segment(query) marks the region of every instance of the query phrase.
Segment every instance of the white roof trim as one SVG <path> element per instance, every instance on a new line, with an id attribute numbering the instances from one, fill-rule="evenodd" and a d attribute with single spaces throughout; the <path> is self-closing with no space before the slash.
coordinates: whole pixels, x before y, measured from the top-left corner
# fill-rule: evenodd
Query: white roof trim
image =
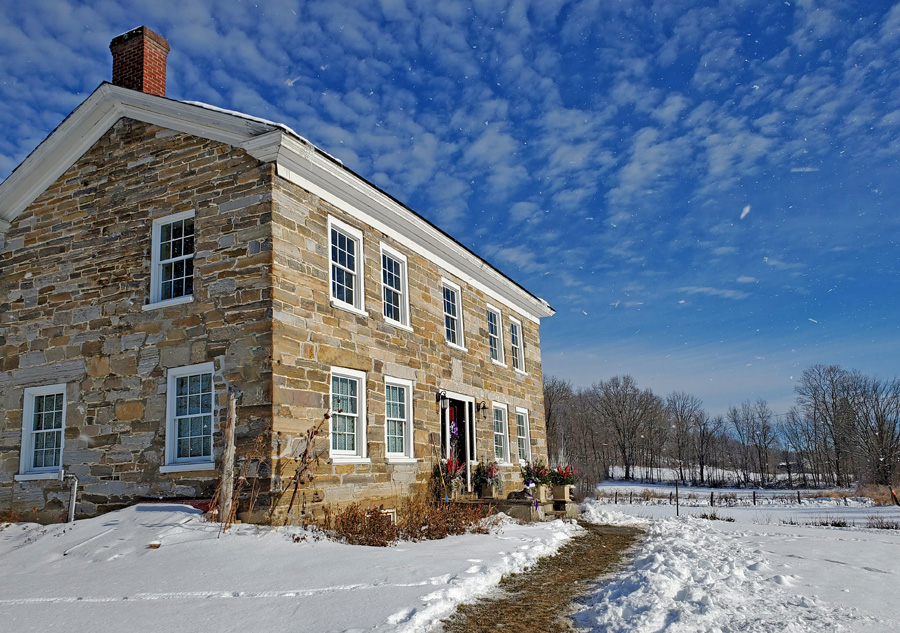
<path id="1" fill-rule="evenodd" d="M 279 175 L 319 196 L 391 237 L 414 252 L 421 253 L 449 273 L 535 321 L 555 313 L 546 302 L 534 296 L 426 220 L 395 200 L 283 125 L 198 103 L 187 103 L 143 93 L 104 83 L 63 121 L 0 186 L 0 227 L 10 223 L 55 181 L 122 117 L 126 117 L 242 148 L 258 160 L 276 163 Z"/>

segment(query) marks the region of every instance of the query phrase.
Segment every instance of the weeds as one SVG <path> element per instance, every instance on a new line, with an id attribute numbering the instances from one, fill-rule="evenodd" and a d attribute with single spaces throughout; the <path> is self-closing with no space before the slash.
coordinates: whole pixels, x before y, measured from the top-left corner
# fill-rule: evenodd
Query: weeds
<path id="1" fill-rule="evenodd" d="M 702 513 L 696 516 L 700 518 L 710 520 L 719 520 L 729 522 L 733 522 L 736 520 L 732 517 L 726 516 L 718 514 L 716 510 L 711 510 L 710 512 Z"/>
<path id="2" fill-rule="evenodd" d="M 878 515 L 873 515 L 867 516 L 867 521 L 865 527 L 874 529 L 893 530 L 900 530 L 900 521 L 894 521 Z"/>
<path id="3" fill-rule="evenodd" d="M 484 534 L 489 532 L 499 519 L 488 520 L 490 508 L 484 504 L 470 503 L 447 503 L 427 493 L 420 493 L 405 500 L 398 509 L 396 523 L 387 512 L 380 509 L 364 509 L 357 504 L 352 504 L 334 513 L 327 511 L 322 528 L 331 538 L 350 544 L 376 546 L 389 546 L 401 540 L 415 541 L 443 539 L 448 536 L 470 533 Z"/>

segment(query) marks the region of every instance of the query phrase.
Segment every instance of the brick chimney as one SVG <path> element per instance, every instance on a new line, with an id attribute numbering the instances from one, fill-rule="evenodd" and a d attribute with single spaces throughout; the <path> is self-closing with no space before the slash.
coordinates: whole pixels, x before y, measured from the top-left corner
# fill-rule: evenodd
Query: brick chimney
<path id="1" fill-rule="evenodd" d="M 112 83 L 118 86 L 160 96 L 166 96 L 166 60 L 170 48 L 167 40 L 145 26 L 141 26 L 114 38 L 109 46 L 113 59 Z"/>

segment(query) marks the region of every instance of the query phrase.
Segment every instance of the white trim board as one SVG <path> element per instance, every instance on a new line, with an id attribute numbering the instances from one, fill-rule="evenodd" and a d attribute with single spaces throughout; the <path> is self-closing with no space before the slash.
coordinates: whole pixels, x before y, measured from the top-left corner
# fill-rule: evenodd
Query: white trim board
<path id="1" fill-rule="evenodd" d="M 125 117 L 242 148 L 257 160 L 276 163 L 278 175 L 318 196 L 410 249 L 420 253 L 448 273 L 535 322 L 555 313 L 548 303 L 533 295 L 432 224 L 300 137 L 293 136 L 288 129 L 278 124 L 198 104 L 187 103 L 143 93 L 103 83 L 52 132 L 0 186 L 0 220 L 11 222 L 72 165 L 121 118 Z"/>

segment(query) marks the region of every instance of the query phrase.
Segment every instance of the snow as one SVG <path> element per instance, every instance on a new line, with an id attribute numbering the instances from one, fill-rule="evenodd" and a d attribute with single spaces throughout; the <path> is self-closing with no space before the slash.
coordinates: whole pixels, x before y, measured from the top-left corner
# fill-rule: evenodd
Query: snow
<path id="1" fill-rule="evenodd" d="M 196 510 L 176 504 L 144 504 L 69 525 L 8 524 L 0 533 L 0 630 L 26 633 L 61 628 L 99 633 L 121 631 L 123 621 L 131 632 L 206 630 L 401 631 L 428 631 L 462 601 L 471 600 L 495 587 L 503 575 L 521 571 L 540 557 L 553 552 L 582 528 L 562 521 L 521 525 L 505 520 L 494 534 L 460 536 L 387 548 L 359 547 L 314 539 L 313 533 L 297 528 L 261 528 L 239 525 L 223 535 Z"/>
<path id="2" fill-rule="evenodd" d="M 589 599 L 588 606 L 575 617 L 578 626 L 602 631 L 640 633 L 655 631 L 677 632 L 860 631 L 883 633 L 900 631 L 900 602 L 898 598 L 900 531 L 863 528 L 873 516 L 900 523 L 900 508 L 871 506 L 868 500 L 804 499 L 802 505 L 759 499 L 757 507 L 749 504 L 750 491 L 730 491 L 749 503 L 735 507 L 715 507 L 717 516 L 732 518 L 734 522 L 697 518 L 712 509 L 690 500 L 680 508 L 680 518 L 665 498 L 648 505 L 612 505 L 601 499 L 586 502 L 583 513 L 593 521 L 627 525 L 643 523 L 649 534 L 633 556 L 632 565 Z M 839 519 L 855 525 L 849 528 L 833 528 L 814 525 Z"/>
<path id="3" fill-rule="evenodd" d="M 301 528 L 265 528 L 240 524 L 224 534 L 197 511 L 177 504 L 144 504 L 70 525 L 0 524 L 0 629 L 25 633 L 50 629 L 88 630 L 99 633 L 119 631 L 125 621 L 131 631 L 255 630 L 427 632 L 462 603 L 491 593 L 504 575 L 524 570 L 540 556 L 551 554 L 582 528 L 562 521 L 518 525 L 505 518 L 495 532 L 384 548 L 355 547 L 324 540 Z M 663 632 L 862 631 L 881 633 L 900 630 L 900 602 L 898 598 L 900 531 L 864 528 L 872 516 L 900 523 L 900 507 L 872 507 L 867 500 L 804 499 L 802 504 L 760 498 L 754 507 L 747 491 L 734 491 L 745 505 L 714 508 L 718 516 L 734 518 L 733 522 L 698 518 L 709 511 L 699 491 L 681 507 L 679 518 L 666 498 L 647 505 L 613 505 L 603 498 L 583 504 L 583 518 L 592 522 L 640 526 L 648 533 L 624 567 L 582 602 L 575 623 L 586 630 L 636 633 Z M 808 525 L 837 519 L 856 524 L 848 529 Z M 646 486 L 619 486 L 621 492 Z"/>

